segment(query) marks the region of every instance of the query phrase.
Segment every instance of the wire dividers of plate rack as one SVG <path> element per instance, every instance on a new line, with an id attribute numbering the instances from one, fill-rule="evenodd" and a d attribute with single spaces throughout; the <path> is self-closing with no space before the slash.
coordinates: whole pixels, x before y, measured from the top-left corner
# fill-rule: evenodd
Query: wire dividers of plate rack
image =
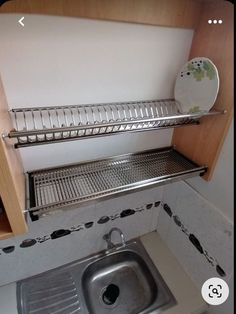
<path id="1" fill-rule="evenodd" d="M 167 99 L 165 100 L 139 101 L 116 103 L 101 104 L 81 105 L 59 106 L 12 109 L 10 112 L 14 125 L 15 129 L 8 134 L 8 137 L 17 139 L 16 148 L 20 147 L 80 139 L 87 137 L 92 137 L 108 135 L 129 131 L 133 132 L 157 129 L 169 127 L 174 127 L 179 125 L 197 123 L 200 117 L 210 113 L 180 114 L 179 105 L 174 99 Z"/>

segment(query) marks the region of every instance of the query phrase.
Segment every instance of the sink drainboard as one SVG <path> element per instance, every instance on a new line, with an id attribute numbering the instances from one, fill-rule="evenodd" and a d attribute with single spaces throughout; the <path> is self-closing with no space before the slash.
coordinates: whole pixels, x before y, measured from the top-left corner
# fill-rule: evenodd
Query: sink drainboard
<path id="1" fill-rule="evenodd" d="M 17 285 L 17 296 L 21 295 L 21 302 L 18 302 L 18 313 L 27 314 L 54 314 L 81 314 L 80 307 L 80 303 L 79 299 L 78 290 L 76 284 L 71 275 L 72 274 L 65 272 L 67 273 L 53 274 L 47 273 L 47 277 L 43 276 L 34 277 L 30 280 L 22 281 L 20 285 Z"/>

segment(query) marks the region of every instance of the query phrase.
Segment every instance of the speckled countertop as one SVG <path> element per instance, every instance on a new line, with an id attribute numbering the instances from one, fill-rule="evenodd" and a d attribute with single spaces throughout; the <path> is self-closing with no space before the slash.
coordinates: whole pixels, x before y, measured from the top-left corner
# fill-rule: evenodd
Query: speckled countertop
<path id="1" fill-rule="evenodd" d="M 190 278 L 184 271 L 181 266 L 162 240 L 161 239 L 157 232 L 152 232 L 141 237 L 141 241 L 158 269 L 164 280 L 175 297 L 177 301 L 176 305 L 162 312 L 164 314 L 202 314 L 207 310 L 207 306 L 203 299 L 202 299 L 200 291 L 196 288 Z M 16 282 L 0 287 L 0 305 L 1 303 L 0 313 L 9 314 L 17 314 L 16 291 Z M 155 314 L 154 310 L 151 314 Z"/>

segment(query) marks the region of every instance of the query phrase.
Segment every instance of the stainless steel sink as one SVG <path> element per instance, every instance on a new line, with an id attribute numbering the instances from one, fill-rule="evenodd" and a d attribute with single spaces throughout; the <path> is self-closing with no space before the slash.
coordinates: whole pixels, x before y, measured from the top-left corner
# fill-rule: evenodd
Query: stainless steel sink
<path id="1" fill-rule="evenodd" d="M 152 262 L 139 239 L 135 239 L 120 247 L 115 246 L 114 248 L 44 273 L 21 281 L 17 283 L 17 296 L 18 310 L 19 314 L 43 314 L 47 313 L 60 314 L 104 314 L 108 313 L 119 314 L 133 314 L 160 313 L 165 309 L 175 304 L 175 300 L 172 294 L 164 282 L 160 274 Z"/>
<path id="2" fill-rule="evenodd" d="M 158 300 L 158 287 L 151 272 L 141 256 L 129 249 L 109 255 L 98 260 L 89 265 L 85 271 L 82 278 L 82 285 L 87 306 L 90 313 L 102 313 L 139 313 L 149 308 L 155 303 L 157 306 L 165 301 L 163 295 L 159 294 L 159 298 L 158 305 L 155 301 L 156 297 Z"/>

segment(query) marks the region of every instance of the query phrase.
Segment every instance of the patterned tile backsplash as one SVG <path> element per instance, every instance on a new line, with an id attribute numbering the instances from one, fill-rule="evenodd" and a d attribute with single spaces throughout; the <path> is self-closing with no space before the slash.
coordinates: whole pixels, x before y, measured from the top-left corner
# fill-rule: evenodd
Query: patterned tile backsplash
<path id="1" fill-rule="evenodd" d="M 9 239 L 0 241 L 0 285 L 28 277 L 62 265 L 96 252 L 105 249 L 105 243 L 102 236 L 115 226 L 122 230 L 127 240 L 139 236 L 157 229 L 159 233 L 185 270 L 200 289 L 205 280 L 211 277 L 221 277 L 228 281 L 232 275 L 233 267 L 233 224 L 223 216 L 220 211 L 204 198 L 185 182 L 177 182 L 162 187 L 151 189 L 112 199 L 92 205 L 47 216 L 37 221 L 29 222 L 29 234 Z"/>
<path id="2" fill-rule="evenodd" d="M 157 219 L 163 192 L 163 188 L 155 188 L 149 190 L 143 191 L 120 197 L 115 198 L 89 206 L 67 211 L 44 217 L 37 221 L 33 222 L 29 221 L 29 232 L 25 235 L 5 240 L 0 241 L 0 285 L 19 280 L 65 264 L 106 248 L 106 244 L 102 237 L 108 231 L 115 226 L 121 229 L 125 236 L 126 240 L 143 235 L 156 229 L 157 225 Z"/>
<path id="3" fill-rule="evenodd" d="M 158 218 L 157 230 L 168 246 L 177 258 L 186 271 L 197 285 L 200 288 L 205 280 L 211 277 L 221 277 L 227 281 L 230 279 L 233 271 L 233 224 L 225 218 L 220 211 L 198 193 L 185 182 L 182 181 L 165 186 L 161 207 Z"/>

